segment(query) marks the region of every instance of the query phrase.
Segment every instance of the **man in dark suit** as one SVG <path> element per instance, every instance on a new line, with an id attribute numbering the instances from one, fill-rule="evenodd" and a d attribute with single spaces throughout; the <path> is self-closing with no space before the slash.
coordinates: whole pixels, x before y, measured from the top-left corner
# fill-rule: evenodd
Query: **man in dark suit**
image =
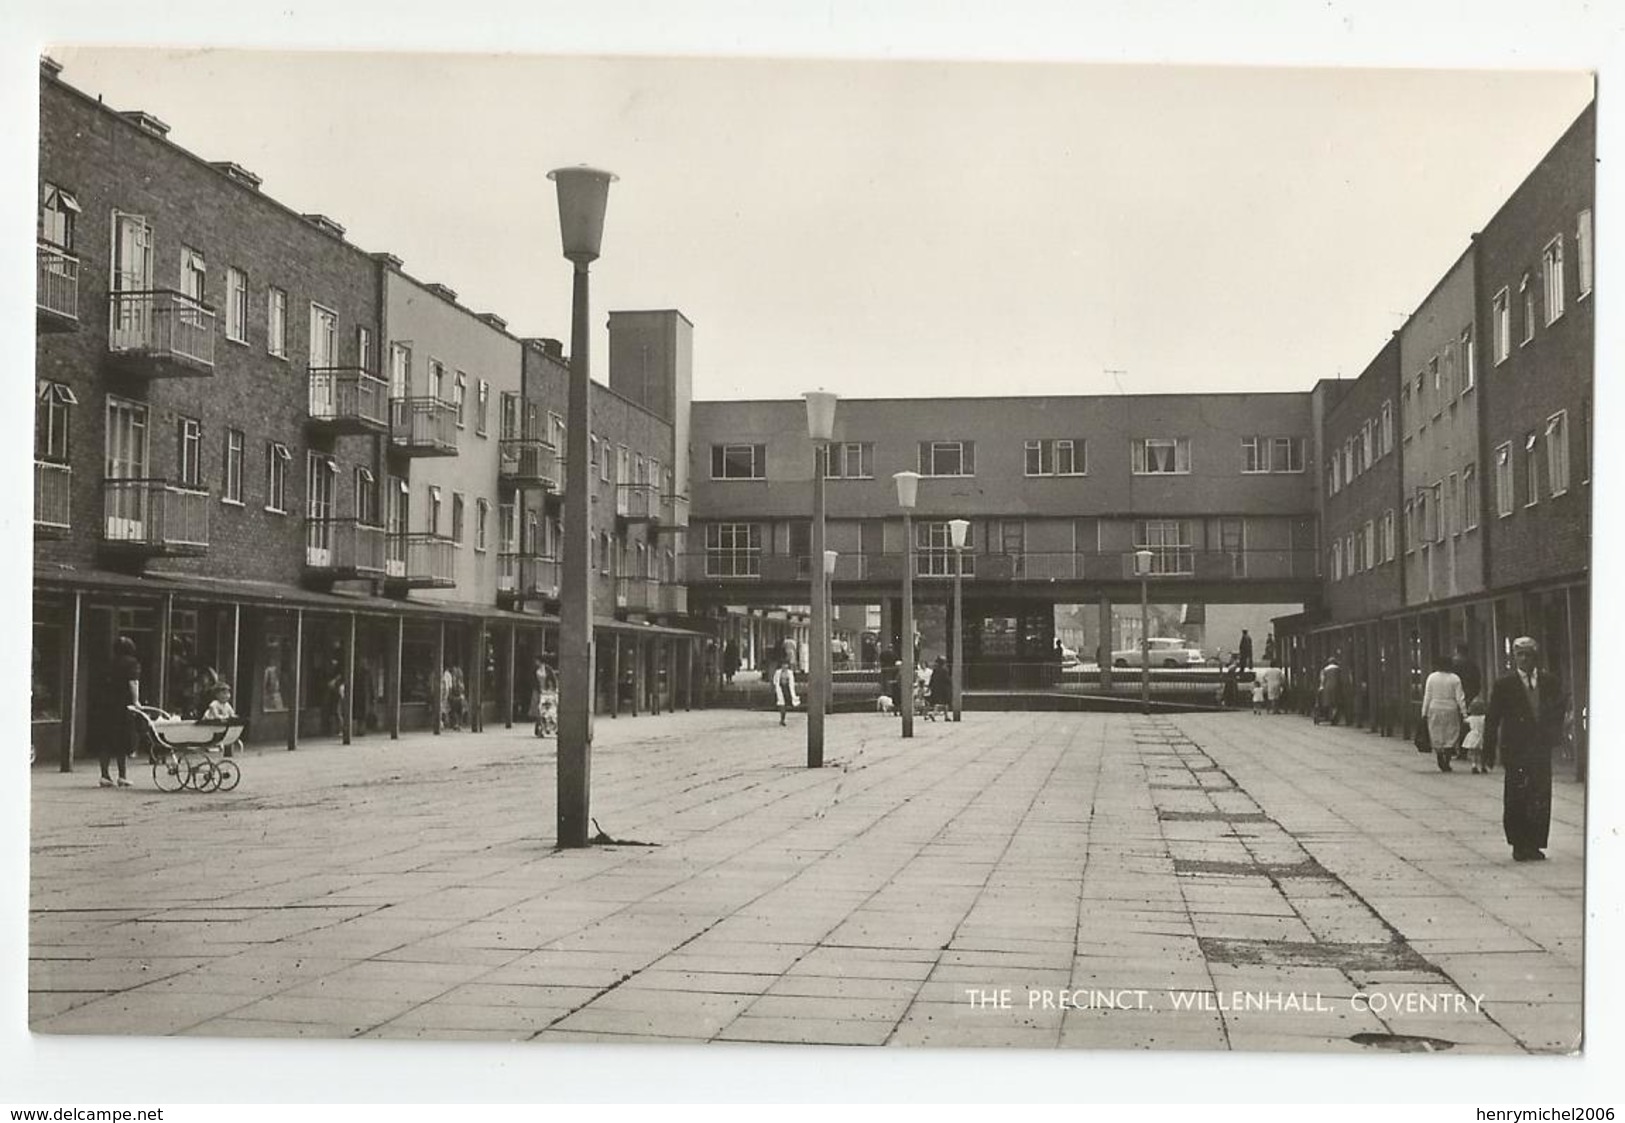
<path id="1" fill-rule="evenodd" d="M 1552 777 L 1552 752 L 1563 736 L 1566 701 L 1556 675 L 1538 668 L 1538 647 L 1533 639 L 1522 636 L 1513 642 L 1514 671 L 1497 679 L 1491 690 L 1484 732 L 1485 751 L 1489 760 L 1500 759 L 1505 767 L 1503 822 L 1506 840 L 1512 846 L 1514 861 L 1544 861 L 1550 825 Z"/>

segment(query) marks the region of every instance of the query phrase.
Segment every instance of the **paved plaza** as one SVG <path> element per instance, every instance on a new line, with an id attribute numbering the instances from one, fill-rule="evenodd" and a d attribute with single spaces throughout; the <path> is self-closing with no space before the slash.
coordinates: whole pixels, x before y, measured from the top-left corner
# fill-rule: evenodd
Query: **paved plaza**
<path id="1" fill-rule="evenodd" d="M 1581 1036 L 1583 786 L 1557 779 L 1550 861 L 1514 864 L 1500 833 L 1500 775 L 1442 774 L 1406 743 L 1287 716 L 967 713 L 962 724 L 919 722 L 911 742 L 882 714 L 832 715 L 826 769 L 806 771 L 804 718 L 782 729 L 771 714 L 712 711 L 597 722 L 593 764 L 595 829 L 624 844 L 554 850 L 554 746 L 518 729 L 242 752 L 242 783 L 232 794 L 160 794 L 140 767 L 132 789 L 99 789 L 93 763 L 72 774 L 33 772 L 30 1024 L 39 1033 L 785 1043 L 1339 1051 L 1572 1052 Z"/>

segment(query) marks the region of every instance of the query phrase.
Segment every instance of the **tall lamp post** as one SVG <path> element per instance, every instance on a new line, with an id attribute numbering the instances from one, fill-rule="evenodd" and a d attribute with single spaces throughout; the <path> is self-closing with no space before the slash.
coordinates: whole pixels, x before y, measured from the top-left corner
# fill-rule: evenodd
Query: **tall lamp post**
<path id="1" fill-rule="evenodd" d="M 1153 557 L 1152 551 L 1144 548 L 1135 552 L 1135 570 L 1140 579 L 1142 636 L 1141 641 L 1141 691 L 1142 713 L 1149 714 L 1149 678 L 1150 666 L 1148 596 L 1148 579 L 1151 572 Z"/>
<path id="2" fill-rule="evenodd" d="M 821 636 L 824 651 L 823 660 L 825 679 L 823 694 L 826 712 L 833 712 L 833 678 L 832 637 L 835 626 L 835 610 L 832 593 L 833 587 L 833 579 L 839 556 L 837 551 L 826 549 L 823 553 L 823 572 L 825 587 L 825 600 L 827 625 Z"/>
<path id="3" fill-rule="evenodd" d="M 827 586 L 822 564 L 825 551 L 825 494 L 828 448 L 833 432 L 837 395 L 820 390 L 805 393 L 808 433 L 814 447 L 813 464 L 812 563 L 810 567 L 812 641 L 809 645 L 809 685 L 807 739 L 807 768 L 823 767 L 825 718 L 828 688 L 828 650 L 825 638 L 828 628 Z"/>
<path id="4" fill-rule="evenodd" d="M 955 564 L 953 598 L 953 612 L 954 628 L 951 653 L 952 665 L 952 701 L 953 721 L 960 722 L 962 713 L 963 664 L 962 580 L 963 574 L 963 551 L 966 545 L 970 523 L 963 519 L 952 519 L 948 524 L 955 555 Z"/>
<path id="5" fill-rule="evenodd" d="M 569 385 L 561 588 L 559 728 L 557 742 L 557 845 L 563 849 L 588 846 L 592 726 L 591 705 L 594 676 L 591 588 L 589 566 L 590 518 L 588 475 L 589 387 L 589 264 L 599 256 L 609 184 L 618 178 L 611 173 L 583 166 L 548 172 L 557 189 L 563 255 L 573 263 L 572 322 Z"/>
<path id="6" fill-rule="evenodd" d="M 903 582 L 903 612 L 901 632 L 901 656 L 899 672 L 899 694 L 903 738 L 913 738 L 913 700 L 915 672 L 913 597 L 914 548 L 911 515 L 916 503 L 919 473 L 911 471 L 894 473 L 899 505 L 903 512 L 904 559 Z"/>

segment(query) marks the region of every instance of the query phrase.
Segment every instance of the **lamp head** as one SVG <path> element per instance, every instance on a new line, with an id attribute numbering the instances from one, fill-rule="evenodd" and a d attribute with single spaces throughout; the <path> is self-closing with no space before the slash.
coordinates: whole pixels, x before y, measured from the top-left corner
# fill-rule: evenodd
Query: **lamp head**
<path id="1" fill-rule="evenodd" d="M 821 390 L 803 393 L 806 404 L 809 437 L 816 442 L 829 442 L 832 438 L 835 415 L 838 398 L 836 394 Z"/>
<path id="2" fill-rule="evenodd" d="M 1142 577 L 1151 575 L 1153 552 L 1147 549 L 1142 549 L 1135 552 L 1135 574 Z"/>
<path id="3" fill-rule="evenodd" d="M 824 570 L 824 574 L 829 577 L 833 576 L 835 572 L 839 556 L 838 551 L 832 550 L 825 550 L 823 556 Z"/>
<path id="4" fill-rule="evenodd" d="M 968 539 L 969 521 L 962 519 L 951 519 L 948 523 L 952 545 L 956 550 L 965 548 Z"/>
<path id="5" fill-rule="evenodd" d="M 582 265 L 599 257 L 609 184 L 619 178 L 612 173 L 583 165 L 549 171 L 548 176 L 557 186 L 563 256 Z"/>
<path id="6" fill-rule="evenodd" d="M 906 511 L 913 510 L 916 504 L 918 484 L 921 477 L 919 473 L 912 471 L 903 471 L 894 474 L 894 479 L 896 483 L 899 506 Z"/>

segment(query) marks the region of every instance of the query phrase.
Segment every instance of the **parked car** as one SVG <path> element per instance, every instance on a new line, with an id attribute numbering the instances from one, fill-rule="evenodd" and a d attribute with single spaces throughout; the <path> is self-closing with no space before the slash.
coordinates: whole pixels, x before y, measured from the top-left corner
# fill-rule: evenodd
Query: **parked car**
<path id="1" fill-rule="evenodd" d="M 1152 637 L 1148 642 L 1150 665 L 1166 667 L 1197 667 L 1206 665 L 1207 660 L 1202 651 L 1178 637 Z M 1141 650 L 1137 647 L 1112 651 L 1112 663 L 1117 667 L 1137 666 L 1141 665 Z"/>

